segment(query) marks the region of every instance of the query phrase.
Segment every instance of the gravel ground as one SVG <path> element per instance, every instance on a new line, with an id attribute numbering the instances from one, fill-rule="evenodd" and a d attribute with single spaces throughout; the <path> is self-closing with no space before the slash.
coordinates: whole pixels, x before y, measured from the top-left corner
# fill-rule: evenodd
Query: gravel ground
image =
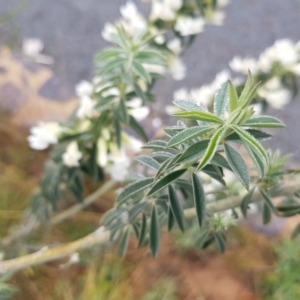
<path id="1" fill-rule="evenodd" d="M 233 0 L 226 10 L 226 19 L 223 27 L 206 26 L 204 33 L 199 36 L 191 49 L 186 53 L 184 60 L 189 70 L 184 83 L 166 79 L 156 87 L 158 101 L 154 108 L 157 114 L 162 116 L 162 106 L 171 102 L 174 89 L 184 86 L 189 87 L 196 87 L 212 80 L 217 72 L 226 68 L 233 55 L 250 56 L 257 57 L 262 50 L 273 44 L 276 39 L 287 37 L 295 41 L 300 39 L 300 0 Z M 119 6 L 126 2 L 122 0 L 115 0 L 109 1 L 101 0 L 30 0 L 16 19 L 20 32 L 20 37 L 38 37 L 45 43 L 45 53 L 55 58 L 54 72 L 64 84 L 72 89 L 75 84 L 81 80 L 91 78 L 93 71 L 93 58 L 96 52 L 106 45 L 101 36 L 101 31 L 106 21 L 112 21 L 119 17 Z M 283 120 L 287 125 L 287 129 L 276 133 L 276 137 L 272 140 L 272 145 L 280 148 L 284 153 L 295 152 L 294 161 L 300 161 L 300 136 L 298 130 L 300 123 L 300 96 L 284 111 L 278 111 L 272 112 Z M 0 0 L 0 13 L 7 10 L 21 1 L 14 1 Z M 143 4 L 143 10 L 147 11 L 147 4 Z"/>

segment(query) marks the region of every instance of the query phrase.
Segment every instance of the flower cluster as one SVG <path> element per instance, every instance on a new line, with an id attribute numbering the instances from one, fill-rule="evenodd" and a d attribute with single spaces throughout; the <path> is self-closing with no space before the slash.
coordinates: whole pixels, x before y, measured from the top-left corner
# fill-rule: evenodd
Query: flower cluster
<path id="1" fill-rule="evenodd" d="M 281 109 L 292 99 L 295 86 L 295 78 L 300 75 L 300 42 L 294 43 L 290 40 L 285 39 L 274 42 L 274 45 L 262 52 L 257 60 L 250 57 L 243 58 L 236 56 L 229 63 L 231 70 L 242 75 L 248 74 L 249 69 L 257 81 L 261 81 L 257 92 L 255 108 L 258 114 L 263 110 L 261 104 L 264 103 L 276 109 Z M 225 70 L 216 75 L 216 77 L 212 83 L 203 85 L 198 88 L 194 88 L 189 91 L 184 87 L 174 92 L 174 99 L 187 99 L 197 103 L 201 103 L 211 108 L 213 100 L 214 92 L 220 85 L 223 80 L 231 78 L 233 84 L 237 87 L 243 86 L 245 82 L 242 77 L 234 77 L 229 71 Z M 176 107 L 168 107 L 167 112 L 171 114 Z"/>

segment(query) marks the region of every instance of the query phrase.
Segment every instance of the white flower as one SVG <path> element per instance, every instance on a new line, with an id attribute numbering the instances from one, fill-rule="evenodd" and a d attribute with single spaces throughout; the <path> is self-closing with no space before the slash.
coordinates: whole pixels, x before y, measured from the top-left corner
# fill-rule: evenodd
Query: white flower
<path id="1" fill-rule="evenodd" d="M 150 20 L 154 20 L 159 19 L 166 21 L 171 21 L 175 19 L 176 17 L 176 12 L 169 6 L 159 0 L 154 0 L 152 3 L 152 8 L 150 16 Z"/>
<path id="2" fill-rule="evenodd" d="M 203 19 L 204 18 L 198 17 L 199 18 L 183 17 L 179 17 L 176 22 L 174 29 L 179 32 L 182 36 L 194 35 L 199 33 L 203 31 L 203 28 L 205 23 Z"/>
<path id="3" fill-rule="evenodd" d="M 280 81 L 279 77 L 274 77 L 268 81 L 262 86 L 258 88 L 257 92 L 259 96 L 263 97 L 267 101 L 269 105 L 276 109 L 280 109 L 290 101 L 292 97 L 291 91 L 284 87 Z"/>
<path id="4" fill-rule="evenodd" d="M 43 43 L 40 39 L 34 38 L 29 38 L 31 39 L 26 39 L 23 41 L 22 50 L 24 54 L 31 57 L 35 57 L 39 55 L 43 49 L 44 48 L 44 44 Z"/>
<path id="5" fill-rule="evenodd" d="M 242 73 L 247 75 L 248 74 L 248 70 L 250 70 L 252 74 L 256 74 L 258 70 L 258 64 L 255 59 L 247 57 L 243 58 L 239 57 L 240 56 L 235 56 L 229 63 L 230 68 L 233 70 L 233 71 Z"/>
<path id="6" fill-rule="evenodd" d="M 209 21 L 210 24 L 213 24 L 219 26 L 223 25 L 223 22 L 225 18 L 225 16 L 224 12 L 218 10 L 214 12 L 213 12 L 208 21 Z"/>
<path id="7" fill-rule="evenodd" d="M 281 40 L 277 40 L 273 46 L 266 49 L 260 56 L 259 60 L 259 64 L 263 72 L 269 72 L 274 62 L 278 62 L 280 63 L 285 67 L 290 67 L 298 62 L 298 52 L 297 48 L 293 43 L 293 42 L 287 39 L 283 39 Z"/>
<path id="8" fill-rule="evenodd" d="M 82 97 L 87 96 L 91 96 L 93 92 L 93 86 L 90 82 L 86 81 L 81 81 L 81 82 L 77 84 L 75 88 L 76 92 L 76 95 L 81 98 Z"/>
<path id="9" fill-rule="evenodd" d="M 131 114 L 136 120 L 140 122 L 141 121 L 145 119 L 149 114 L 150 110 L 149 107 L 143 106 L 142 107 L 132 108 L 134 109 L 129 109 L 130 116 Z"/>
<path id="10" fill-rule="evenodd" d="M 257 103 L 250 106 L 251 107 L 252 107 L 254 111 L 254 112 L 253 116 L 257 116 L 261 115 L 263 108 L 261 103 Z"/>
<path id="11" fill-rule="evenodd" d="M 164 2 L 165 6 L 166 6 L 174 10 L 174 11 L 178 10 L 182 7 L 183 3 L 183 1 L 181 0 L 164 0 Z"/>
<path id="12" fill-rule="evenodd" d="M 164 43 L 165 42 L 165 38 L 164 35 L 159 35 L 155 37 L 154 40 L 156 43 L 160 45 Z"/>
<path id="13" fill-rule="evenodd" d="M 79 162 L 79 161 L 82 157 L 82 152 L 80 152 L 78 146 L 77 142 L 73 141 L 74 142 L 69 143 L 66 149 L 66 151 L 67 152 L 63 153 L 62 158 L 64 165 L 68 166 L 69 167 L 76 167 L 80 165 Z"/>
<path id="14" fill-rule="evenodd" d="M 176 55 L 178 55 L 182 52 L 182 48 L 180 39 L 179 38 L 175 38 L 173 39 L 167 43 L 167 47 Z"/>
<path id="15" fill-rule="evenodd" d="M 128 156 L 126 154 L 124 150 L 118 152 L 121 153 L 117 156 L 113 155 L 109 155 L 109 157 L 110 163 L 106 166 L 105 171 L 110 175 L 113 180 L 118 181 L 124 181 L 124 180 L 129 174 L 130 160 Z"/>
<path id="16" fill-rule="evenodd" d="M 175 91 L 173 95 L 173 99 L 176 100 L 188 100 L 192 97 L 191 96 L 186 88 L 182 88 L 180 89 Z"/>
<path id="17" fill-rule="evenodd" d="M 103 137 L 100 137 L 97 142 L 97 162 L 99 166 L 104 167 L 107 165 L 108 158 L 107 151 L 107 143 Z"/>
<path id="18" fill-rule="evenodd" d="M 136 97 L 128 101 L 126 101 L 126 106 L 132 108 L 138 108 L 142 106 L 143 102 L 141 98 Z"/>
<path id="19" fill-rule="evenodd" d="M 122 141 L 122 143 L 125 149 L 128 150 L 132 151 L 136 153 L 140 152 L 143 145 L 143 143 L 139 140 L 133 137 L 134 136 L 130 136 L 126 133 L 124 132 L 123 131 L 121 135 Z"/>
<path id="20" fill-rule="evenodd" d="M 80 104 L 78 109 L 76 113 L 77 118 L 92 117 L 94 113 L 95 101 L 90 98 L 91 97 L 85 96 L 80 99 Z"/>
<path id="21" fill-rule="evenodd" d="M 297 64 L 293 66 L 290 68 L 291 72 L 293 72 L 296 76 L 300 76 L 300 63 L 297 63 Z"/>
<path id="22" fill-rule="evenodd" d="M 180 58 L 178 57 L 174 57 L 171 61 L 170 68 L 169 66 L 170 72 L 174 80 L 179 80 L 177 81 L 184 79 L 186 75 L 186 68 L 184 64 Z"/>
<path id="23" fill-rule="evenodd" d="M 143 63 L 142 65 L 148 73 L 155 73 L 163 75 L 166 73 L 166 68 L 165 66 L 153 64 Z"/>
<path id="24" fill-rule="evenodd" d="M 132 1 L 128 1 L 125 5 L 120 7 L 120 12 L 124 19 L 129 19 L 133 17 L 138 14 L 138 11 L 136 6 Z"/>
<path id="25" fill-rule="evenodd" d="M 48 123 L 43 123 L 43 122 L 36 126 L 32 127 L 30 130 L 30 135 L 27 139 L 31 148 L 37 150 L 43 150 L 49 147 L 50 144 L 55 144 L 59 141 L 57 137 L 61 130 L 60 126 L 56 123 L 52 122 Z"/>
<path id="26" fill-rule="evenodd" d="M 111 42 L 113 41 L 111 37 L 111 34 L 115 34 L 117 33 L 117 29 L 116 28 L 113 24 L 109 23 L 105 23 L 104 28 L 105 29 L 103 29 L 101 34 L 104 40 Z"/>
<path id="27" fill-rule="evenodd" d="M 123 6 L 121 6 L 120 10 L 122 17 L 123 15 L 124 20 L 121 20 L 120 23 L 123 26 L 127 33 L 128 33 L 132 36 L 136 36 L 146 31 L 147 29 L 147 23 L 143 16 L 139 13 L 135 4 L 131 1 L 129 1 Z"/>
<path id="28" fill-rule="evenodd" d="M 215 90 L 215 89 L 208 85 L 204 85 L 199 88 L 191 89 L 190 93 L 191 91 L 192 100 L 199 104 L 201 103 L 202 104 L 205 106 L 209 106 L 211 103 L 214 96 Z"/>

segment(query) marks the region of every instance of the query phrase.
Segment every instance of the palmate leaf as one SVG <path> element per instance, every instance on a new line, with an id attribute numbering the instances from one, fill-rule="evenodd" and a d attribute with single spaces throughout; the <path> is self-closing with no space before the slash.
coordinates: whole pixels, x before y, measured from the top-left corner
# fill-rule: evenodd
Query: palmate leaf
<path id="1" fill-rule="evenodd" d="M 142 164 L 155 170 L 158 170 L 160 166 L 160 165 L 156 160 L 149 156 L 139 156 L 134 159 L 136 160 Z"/>
<path id="2" fill-rule="evenodd" d="M 201 182 L 198 177 L 197 174 L 193 173 L 192 173 L 193 193 L 194 203 L 196 211 L 197 218 L 199 226 L 200 227 L 202 226 L 205 216 L 206 210 L 206 206 L 205 193 L 202 185 Z"/>
<path id="3" fill-rule="evenodd" d="M 214 102 L 214 114 L 219 117 L 223 117 L 226 110 L 227 110 L 229 99 L 229 82 L 227 79 L 227 81 L 223 83 L 219 89 L 217 91 L 215 95 Z"/>
<path id="4" fill-rule="evenodd" d="M 217 148 L 221 139 L 225 133 L 227 129 L 228 128 L 222 127 L 215 132 L 210 141 L 207 148 L 205 153 L 200 163 L 197 168 L 197 169 L 201 169 L 202 168 L 209 163 L 212 158 L 217 150 Z"/>
<path id="5" fill-rule="evenodd" d="M 153 256 L 153 257 L 157 257 L 158 254 L 160 249 L 160 230 L 158 216 L 157 209 L 155 205 L 153 205 L 151 213 L 150 222 L 150 249 Z"/>
<path id="6" fill-rule="evenodd" d="M 183 174 L 185 173 L 187 169 L 180 169 L 170 173 L 157 181 L 156 181 L 148 193 L 147 196 L 151 195 L 159 191 L 167 186 L 172 182 L 178 178 Z"/>
<path id="7" fill-rule="evenodd" d="M 124 188 L 124 189 L 120 194 L 117 199 L 117 202 L 120 204 L 124 202 L 135 194 L 136 194 L 143 191 L 152 185 L 154 178 L 150 177 L 152 178 L 148 178 L 140 180 L 131 184 Z"/>
<path id="8" fill-rule="evenodd" d="M 181 206 L 180 202 L 178 198 L 175 190 L 172 185 L 169 185 L 168 187 L 170 206 L 171 210 L 174 217 L 178 226 L 183 233 L 184 230 L 184 217 L 183 210 Z"/>
<path id="9" fill-rule="evenodd" d="M 231 167 L 234 172 L 245 187 L 248 191 L 249 187 L 250 179 L 248 171 L 248 168 L 244 160 L 240 154 L 233 148 L 229 145 L 224 143 L 224 147 L 227 160 Z"/>
<path id="10" fill-rule="evenodd" d="M 224 122 L 222 119 L 208 112 L 198 111 L 187 111 L 185 112 L 179 112 L 174 114 L 174 116 L 175 116 L 188 119 L 202 121 L 214 123 L 223 124 Z"/>
<path id="11" fill-rule="evenodd" d="M 257 117 L 254 117 L 250 119 L 241 126 L 243 126 L 247 127 L 264 128 L 284 128 L 285 126 L 281 121 L 273 117 L 267 116 L 261 116 Z"/>
<path id="12" fill-rule="evenodd" d="M 194 102 L 182 100 L 177 100 L 173 102 L 174 104 L 175 105 L 186 111 L 194 111 L 207 112 L 207 110 L 203 105 L 194 103 Z"/>
<path id="13" fill-rule="evenodd" d="M 209 126 L 194 126 L 196 127 L 191 127 L 184 130 L 178 133 L 172 137 L 169 141 L 167 145 L 167 147 L 172 147 L 182 143 L 190 139 L 194 138 L 211 130 L 212 128 Z"/>

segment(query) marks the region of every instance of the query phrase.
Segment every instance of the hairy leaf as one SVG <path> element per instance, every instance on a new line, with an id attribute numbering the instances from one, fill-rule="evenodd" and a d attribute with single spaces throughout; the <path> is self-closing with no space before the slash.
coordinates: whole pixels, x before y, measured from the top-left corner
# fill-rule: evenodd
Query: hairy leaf
<path id="1" fill-rule="evenodd" d="M 182 143 L 190 139 L 194 138 L 211 130 L 211 127 L 207 126 L 194 126 L 196 127 L 191 127 L 184 130 L 178 133 L 171 138 L 167 145 L 167 147 L 172 147 Z"/>
<path id="2" fill-rule="evenodd" d="M 151 213 L 150 222 L 150 247 L 153 257 L 157 257 L 160 247 L 160 231 L 159 222 L 158 218 L 157 209 L 155 205 L 153 205 Z"/>
<path id="3" fill-rule="evenodd" d="M 207 112 L 207 110 L 203 105 L 194 103 L 194 102 L 182 100 L 177 100 L 173 102 L 177 107 L 179 107 L 184 110 L 189 111 L 194 111 Z"/>
<path id="4" fill-rule="evenodd" d="M 129 239 L 130 233 L 129 227 L 127 227 L 123 233 L 121 237 L 120 244 L 119 253 L 121 257 L 122 255 L 122 257 L 126 254 L 128 246 Z"/>
<path id="5" fill-rule="evenodd" d="M 203 140 L 192 145 L 188 148 L 183 153 L 179 158 L 177 161 L 179 163 L 185 163 L 192 162 L 197 160 L 203 156 L 208 146 L 209 142 L 209 140 Z"/>
<path id="6" fill-rule="evenodd" d="M 145 69 L 141 64 L 136 61 L 133 61 L 132 64 L 133 69 L 134 73 L 143 79 L 148 83 L 152 82 L 151 81 L 151 78 L 147 71 Z"/>
<path id="7" fill-rule="evenodd" d="M 245 187 L 248 191 L 249 187 L 250 179 L 248 171 L 248 168 L 244 160 L 240 154 L 233 148 L 229 145 L 224 143 L 224 147 L 227 160 L 234 172 Z"/>
<path id="8" fill-rule="evenodd" d="M 167 186 L 172 182 L 178 178 L 183 174 L 185 173 L 187 169 L 181 169 L 172 172 L 155 182 L 154 184 L 148 193 L 148 196 L 153 194 L 157 192 Z"/>
<path id="9" fill-rule="evenodd" d="M 281 121 L 273 117 L 267 116 L 259 116 L 257 117 L 253 117 L 243 124 L 243 126 L 247 127 L 266 128 L 284 128 L 285 126 Z"/>
<path id="10" fill-rule="evenodd" d="M 228 80 L 229 84 L 229 111 L 230 113 L 237 109 L 238 105 L 238 98 L 237 93 L 235 88 L 230 80 Z"/>
<path id="11" fill-rule="evenodd" d="M 174 116 L 185 118 L 193 120 L 197 120 L 202 121 L 214 123 L 223 124 L 224 122 L 222 119 L 208 112 L 198 111 L 189 111 L 185 112 L 179 112 L 174 114 Z"/>
<path id="12" fill-rule="evenodd" d="M 138 243 L 138 247 L 142 247 L 144 243 L 147 231 L 147 219 L 145 214 L 143 213 L 141 225 L 139 236 Z"/>
<path id="13" fill-rule="evenodd" d="M 184 217 L 183 210 L 181 206 L 180 202 L 178 198 L 175 190 L 172 185 L 169 185 L 168 188 L 170 205 L 172 212 L 175 218 L 177 224 L 181 231 L 184 231 Z"/>
<path id="14" fill-rule="evenodd" d="M 155 141 L 151 141 L 145 144 L 142 148 L 147 149 L 164 150 L 165 150 L 167 143 L 167 142 L 160 140 L 153 140 Z"/>
<path id="15" fill-rule="evenodd" d="M 227 79 L 227 81 L 223 83 L 219 89 L 217 91 L 215 95 L 214 102 L 214 114 L 219 117 L 223 117 L 226 110 L 227 110 L 229 98 L 229 82 Z"/>
<path id="16" fill-rule="evenodd" d="M 247 216 L 248 205 L 250 204 L 253 193 L 255 189 L 255 187 L 252 187 L 249 191 L 244 197 L 241 204 L 241 211 L 245 219 Z"/>
<path id="17" fill-rule="evenodd" d="M 206 207 L 205 193 L 202 185 L 201 182 L 198 177 L 197 174 L 193 173 L 192 173 L 193 193 L 195 209 L 196 209 L 197 218 L 199 226 L 201 227 L 203 223 L 205 217 Z"/>
<path id="18" fill-rule="evenodd" d="M 214 155 L 216 151 L 220 141 L 226 130 L 226 128 L 221 127 L 215 132 L 211 139 L 204 155 L 200 163 L 197 168 L 197 169 L 201 169 L 202 168 L 209 163 L 211 159 Z"/>
<path id="19" fill-rule="evenodd" d="M 153 169 L 158 170 L 160 166 L 158 162 L 156 160 L 149 156 L 147 156 L 143 155 L 145 156 L 139 156 L 134 159 L 136 160 L 142 164 Z"/>
<path id="20" fill-rule="evenodd" d="M 154 178 L 146 178 L 133 183 L 124 188 L 124 189 L 119 195 L 117 199 L 118 204 L 122 203 L 131 197 L 135 194 L 136 194 L 143 191 L 152 185 Z"/>

